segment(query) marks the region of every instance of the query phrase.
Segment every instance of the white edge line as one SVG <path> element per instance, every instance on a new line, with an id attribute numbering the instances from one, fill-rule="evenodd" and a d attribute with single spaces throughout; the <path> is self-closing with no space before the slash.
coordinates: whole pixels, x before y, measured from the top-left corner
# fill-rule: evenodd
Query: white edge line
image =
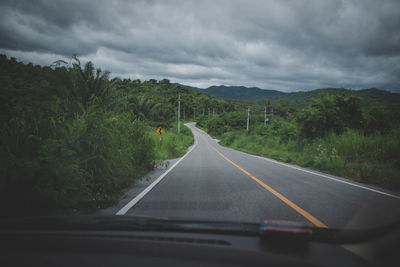
<path id="1" fill-rule="evenodd" d="M 288 164 L 284 163 L 274 160 L 256 155 L 254 155 L 246 153 L 247 154 L 254 157 L 267 161 L 278 164 L 288 167 L 305 172 L 319 176 L 336 181 L 357 187 L 374 192 L 395 198 L 400 199 L 400 196 L 395 195 L 377 190 L 364 186 L 345 181 L 326 175 L 307 170 L 308 169 L 301 168 Z"/>
<path id="2" fill-rule="evenodd" d="M 195 142 L 188 152 L 183 156 L 175 163 L 161 175 L 152 183 L 134 198 L 117 212 L 116 215 L 123 215 L 130 209 L 138 202 L 153 188 L 177 165 L 197 146 L 197 139 L 194 133 L 193 134 Z"/>

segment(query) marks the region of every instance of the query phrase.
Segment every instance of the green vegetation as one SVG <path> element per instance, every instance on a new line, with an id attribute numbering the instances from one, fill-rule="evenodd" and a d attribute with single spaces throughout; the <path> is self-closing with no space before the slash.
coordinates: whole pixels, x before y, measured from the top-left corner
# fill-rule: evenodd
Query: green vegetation
<path id="1" fill-rule="evenodd" d="M 374 88 L 358 90 L 354 90 L 341 88 L 324 88 L 301 92 L 295 92 L 287 93 L 274 90 L 266 90 L 255 87 L 249 88 L 241 86 L 220 86 L 212 86 L 202 91 L 215 96 L 230 99 L 234 99 L 253 104 L 260 104 L 266 98 L 270 99 L 272 103 L 282 102 L 296 108 L 306 108 L 310 103 L 311 99 L 317 97 L 322 93 L 326 93 L 330 95 L 340 95 L 344 93 L 349 96 L 354 96 L 361 99 L 363 108 L 371 108 L 375 106 L 388 105 L 398 105 L 400 101 L 400 94 L 381 90 Z"/>
<path id="2" fill-rule="evenodd" d="M 0 187 L 1 203 L 12 211 L 17 207 L 24 207 L 27 213 L 31 208 L 37 215 L 39 206 L 47 215 L 54 208 L 75 211 L 91 210 L 109 205 L 119 197 L 121 190 L 149 171 L 161 160 L 182 156 L 193 142 L 193 137 L 189 129 L 182 125 L 180 135 L 176 129 L 176 108 L 178 92 L 182 95 L 182 108 L 187 116 L 194 115 L 195 109 L 200 107 L 218 109 L 231 108 L 228 102 L 195 90 L 170 84 L 168 80 L 157 81 L 153 80 L 145 81 L 114 78 L 109 79 L 109 73 L 95 68 L 90 61 L 83 66 L 76 57 L 71 65 L 58 60 L 52 67 L 43 67 L 20 63 L 13 58 L 9 59 L 5 56 L 0 56 L 0 98 L 1 103 L 0 122 Z M 166 131 L 161 142 L 154 130 L 159 126 L 163 126 Z"/>
<path id="3" fill-rule="evenodd" d="M 350 178 L 356 181 L 387 188 L 396 191 L 400 191 L 400 121 L 400 106 L 375 107 L 371 109 L 362 109 L 361 100 L 357 97 L 345 95 L 330 95 L 326 94 L 313 99 L 308 107 L 303 109 L 296 109 L 282 102 L 275 105 L 275 113 L 272 122 L 264 125 L 264 114 L 261 106 L 252 106 L 249 132 L 245 131 L 246 126 L 247 114 L 245 110 L 222 114 L 210 117 L 202 117 L 198 122 L 199 126 L 221 140 L 221 144 L 249 153 L 256 154 L 299 165 Z M 271 113 L 267 116 L 271 119 Z"/>
<path id="4" fill-rule="evenodd" d="M 313 98 L 319 97 L 320 94 L 326 94 L 339 96 L 345 94 L 348 96 L 353 96 L 360 99 L 362 107 L 368 109 L 378 106 L 398 106 L 400 102 L 400 94 L 374 88 L 358 90 L 354 90 L 341 88 L 323 88 L 304 92 L 288 93 L 283 96 L 279 96 L 271 97 L 271 101 L 274 103 L 278 102 L 279 100 L 287 102 L 288 104 L 297 108 L 304 108 L 310 105 L 312 97 Z"/>
<path id="5" fill-rule="evenodd" d="M 194 120 L 211 134 L 221 139 L 221 143 L 237 149 L 278 159 L 352 178 L 358 181 L 377 185 L 396 190 L 400 190 L 400 112 L 399 105 L 378 106 L 366 109 L 361 100 L 344 90 L 341 94 L 323 95 L 311 101 L 307 107 L 301 109 L 285 100 L 274 101 L 274 119 L 269 115 L 271 122 L 264 126 L 264 106 L 269 105 L 270 101 L 225 100 L 188 87 L 171 84 L 168 79 L 143 81 L 108 77 L 109 73 L 95 68 L 90 61 L 83 66 L 76 57 L 71 65 L 59 60 L 51 67 L 43 67 L 20 63 L 5 56 L 0 56 L 0 123 L 0 202 L 4 213 L 8 214 L 17 207 L 24 207 L 25 212 L 40 213 L 39 207 L 47 214 L 52 210 L 61 208 L 65 211 L 78 212 L 92 210 L 110 205 L 120 197 L 121 191 L 151 170 L 161 160 L 182 156 L 193 142 L 193 137 L 189 129 L 181 124 L 181 134 L 177 133 L 176 122 L 178 94 L 181 94 L 181 116 L 184 121 Z M 251 104 L 250 131 L 245 131 L 247 115 L 246 108 Z M 161 140 L 154 130 L 161 125 L 166 131 Z"/>
<path id="6" fill-rule="evenodd" d="M 160 141 L 160 136 L 155 133 L 151 136 L 155 145 L 156 155 L 156 160 L 160 160 L 176 158 L 182 156 L 187 152 L 187 148 L 194 143 L 194 139 L 190 129 L 182 124 L 181 127 L 181 134 L 177 135 L 177 130 L 175 127 L 171 129 L 163 134 Z"/>

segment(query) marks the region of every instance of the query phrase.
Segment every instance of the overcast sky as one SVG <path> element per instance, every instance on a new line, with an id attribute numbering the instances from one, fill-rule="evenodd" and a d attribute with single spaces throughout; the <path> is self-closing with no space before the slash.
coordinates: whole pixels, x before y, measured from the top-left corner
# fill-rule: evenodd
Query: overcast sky
<path id="1" fill-rule="evenodd" d="M 83 61 L 92 60 L 96 66 L 110 71 L 116 76 L 142 80 L 167 78 L 171 81 L 204 88 L 213 85 L 240 85 L 287 91 L 309 90 L 324 87 L 366 88 L 375 87 L 400 93 L 400 1 L 370 1 L 366 0 L 336 1 L 190 1 L 86 1 L 82 0 L 72 1 L 8 1 L 0 0 L 0 53 L 15 57 L 20 60 L 37 64 L 48 65 L 59 59 L 69 60 L 74 53 Z"/>

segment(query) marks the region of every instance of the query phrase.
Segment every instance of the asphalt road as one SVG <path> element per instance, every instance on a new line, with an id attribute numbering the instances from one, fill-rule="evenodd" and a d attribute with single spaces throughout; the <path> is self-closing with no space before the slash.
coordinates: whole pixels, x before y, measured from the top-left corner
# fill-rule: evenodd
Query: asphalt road
<path id="1" fill-rule="evenodd" d="M 400 195 L 389 191 L 353 182 L 346 179 L 329 175 L 241 152 L 221 146 L 205 132 L 197 128 L 192 124 L 188 124 L 195 136 L 196 142 L 190 151 L 173 165 L 166 172 L 119 211 L 118 215 L 136 215 L 179 219 L 254 222 L 259 223 L 267 219 L 298 221 L 307 223 L 321 227 L 356 228 L 366 228 L 379 226 L 400 219 Z"/>

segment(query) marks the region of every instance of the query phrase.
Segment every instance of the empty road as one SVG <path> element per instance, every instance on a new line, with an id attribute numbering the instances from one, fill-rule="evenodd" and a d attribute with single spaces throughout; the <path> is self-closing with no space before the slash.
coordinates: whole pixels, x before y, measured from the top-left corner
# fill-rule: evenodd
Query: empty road
<path id="1" fill-rule="evenodd" d="M 152 216 L 178 219 L 232 221 L 241 222 L 253 222 L 260 223 L 267 219 L 298 221 L 321 227 L 346 228 L 365 228 L 374 227 L 400 219 L 400 198 L 398 194 L 333 176 L 241 152 L 221 146 L 205 132 L 197 128 L 191 122 L 190 127 L 195 137 L 195 144 L 190 151 L 156 181 L 120 210 L 117 214 L 122 215 L 133 215 Z"/>

